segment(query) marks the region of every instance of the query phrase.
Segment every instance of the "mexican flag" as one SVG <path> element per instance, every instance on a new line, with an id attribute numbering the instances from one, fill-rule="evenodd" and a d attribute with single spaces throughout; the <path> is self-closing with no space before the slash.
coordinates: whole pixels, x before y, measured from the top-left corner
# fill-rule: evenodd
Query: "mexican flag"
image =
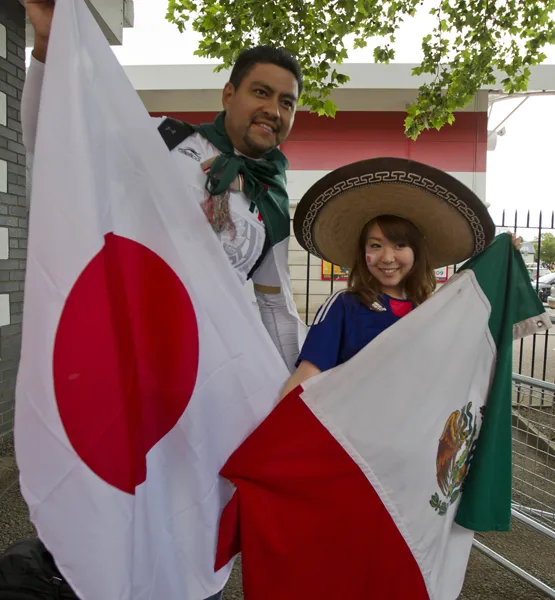
<path id="1" fill-rule="evenodd" d="M 241 547 L 246 600 L 282 600 L 375 598 L 381 600 L 455 600 L 461 591 L 474 531 L 509 529 L 511 489 L 511 368 L 513 339 L 543 331 L 552 324 L 532 288 L 521 255 L 514 250 L 509 235 L 503 234 L 480 256 L 472 260 L 436 294 L 381 335 L 347 363 L 310 380 L 290 393 L 230 458 L 221 474 L 237 486 L 237 493 L 226 509 L 221 523 L 219 565 Z"/>
<path id="2" fill-rule="evenodd" d="M 57 0 L 40 108 L 33 177 L 22 355 L 17 388 L 15 441 L 22 491 L 39 534 L 81 600 L 204 600 L 224 587 L 231 565 L 215 574 L 214 567 L 219 517 L 233 490 L 218 474 L 228 457 L 275 406 L 281 386 L 289 374 L 200 208 L 199 190 L 183 180 L 151 120 L 82 0 Z"/>

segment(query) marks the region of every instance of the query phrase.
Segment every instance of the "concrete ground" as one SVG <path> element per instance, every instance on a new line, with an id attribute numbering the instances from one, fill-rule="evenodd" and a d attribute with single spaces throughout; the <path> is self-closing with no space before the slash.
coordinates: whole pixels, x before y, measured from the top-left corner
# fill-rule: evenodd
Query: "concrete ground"
<path id="1" fill-rule="evenodd" d="M 511 533 L 479 535 L 478 539 L 499 553 L 513 561 L 550 585 L 555 586 L 555 542 L 536 532 L 525 525 L 515 521 Z M 459 600 L 543 600 L 547 597 L 499 566 L 490 559 L 473 550 L 464 588 Z M 13 458 L 13 446 L 9 440 L 0 441 L 0 552 L 14 542 L 24 537 L 36 535 L 30 522 L 27 508 L 20 493 L 15 462 Z M 238 563 L 226 588 L 223 600 L 243 600 L 240 567 Z"/>

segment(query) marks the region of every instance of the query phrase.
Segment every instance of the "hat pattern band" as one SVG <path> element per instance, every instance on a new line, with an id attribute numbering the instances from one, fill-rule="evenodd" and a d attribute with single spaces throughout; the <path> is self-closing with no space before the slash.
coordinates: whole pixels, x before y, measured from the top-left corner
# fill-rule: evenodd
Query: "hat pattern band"
<path id="1" fill-rule="evenodd" d="M 354 188 L 371 186 L 377 184 L 389 184 L 400 183 L 413 186 L 427 191 L 441 199 L 462 213 L 473 230 L 475 245 L 473 256 L 484 250 L 486 246 L 486 237 L 482 223 L 473 210 L 462 200 L 444 187 L 430 180 L 415 173 L 408 173 L 404 171 L 380 171 L 377 172 L 349 178 L 334 185 L 318 196 L 305 216 L 302 228 L 302 234 L 306 249 L 320 258 L 324 258 L 317 250 L 312 241 L 311 230 L 316 217 L 323 206 L 336 196 Z"/>

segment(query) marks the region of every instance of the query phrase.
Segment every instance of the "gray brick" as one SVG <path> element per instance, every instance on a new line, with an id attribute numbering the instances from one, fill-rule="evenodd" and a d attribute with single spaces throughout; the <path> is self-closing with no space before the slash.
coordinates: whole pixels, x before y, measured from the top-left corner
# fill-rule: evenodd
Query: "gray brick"
<path id="1" fill-rule="evenodd" d="M 8 60 L 0 58 L 0 69 L 13 76 L 17 76 L 17 67 L 9 62 Z"/>
<path id="2" fill-rule="evenodd" d="M 25 59 L 25 52 L 24 48 L 20 47 L 17 47 L 17 54 L 20 58 Z"/>
<path id="3" fill-rule="evenodd" d="M 3 424 L 10 424 L 13 426 L 15 412 L 13 408 L 12 409 L 7 411 L 2 414 L 3 420 Z"/>
<path id="4" fill-rule="evenodd" d="M 5 381 L 14 380 L 16 379 L 18 370 L 18 366 L 14 366 L 0 371 L 0 377 L 1 381 Z M 0 362 L 0 370 L 1 368 L 2 364 Z"/>
<path id="5" fill-rule="evenodd" d="M 28 207 L 28 200 L 27 196 L 19 196 L 18 199 L 18 205 L 24 207 Z"/>
<path id="6" fill-rule="evenodd" d="M 0 205 L 0 215 L 7 215 L 8 213 L 8 207 L 5 205 Z"/>
<path id="7" fill-rule="evenodd" d="M 22 303 L 24 298 L 24 297 L 23 293 L 19 292 L 15 292 L 15 293 L 10 294 L 10 299 L 12 303 L 17 302 Z"/>
<path id="8" fill-rule="evenodd" d="M 17 153 L 21 154 L 25 154 L 26 150 L 24 146 L 14 141 L 9 141 L 8 144 L 8 149 Z"/>
<path id="9" fill-rule="evenodd" d="M 14 131 L 4 126 L 0 126 L 0 138 L 4 137 L 5 138 L 12 141 L 16 141 L 17 139 L 17 132 Z"/>
<path id="10" fill-rule="evenodd" d="M 7 40 L 10 42 L 15 44 L 18 48 L 25 47 L 25 39 L 18 32 L 13 29 L 8 29 L 7 32 Z"/>
<path id="11" fill-rule="evenodd" d="M 26 208 L 18 206 L 9 206 L 8 210 L 8 214 L 19 217 L 27 217 L 28 213 L 28 211 Z"/>
<path id="12" fill-rule="evenodd" d="M 9 400 L 7 400 L 0 402 L 0 414 L 3 414 L 7 412 L 13 408 L 14 404 L 13 399 Z"/>
<path id="13" fill-rule="evenodd" d="M 18 160 L 17 159 L 18 164 L 22 165 L 26 165 L 26 155 L 19 155 Z"/>
<path id="14" fill-rule="evenodd" d="M 15 248 L 19 248 L 19 240 L 15 239 L 9 238 L 9 248 L 11 249 Z"/>
<path id="15" fill-rule="evenodd" d="M 7 100 L 7 104 L 8 108 L 15 109 L 13 110 L 19 111 L 21 107 L 21 104 L 19 100 L 18 101 L 16 97 L 8 97 Z"/>
<path id="16" fill-rule="evenodd" d="M 7 384 L 0 388 L 0 407 L 3 406 L 2 412 L 5 412 L 11 408 L 14 404 L 15 389 L 15 385 Z"/>
<path id="17" fill-rule="evenodd" d="M 13 163 L 9 163 L 11 164 L 8 164 L 8 172 L 10 173 L 14 173 L 21 176 L 26 176 L 26 168 L 22 166 Z"/>
<path id="18" fill-rule="evenodd" d="M 0 282 L 5 282 L 10 280 L 10 271 L 0 271 Z"/>
<path id="19" fill-rule="evenodd" d="M 9 51 L 7 55 L 7 60 L 13 65 L 19 69 L 25 69 L 25 60 L 19 57 L 16 53 L 12 52 Z"/>
<path id="20" fill-rule="evenodd" d="M 23 302 L 13 302 L 12 300 L 11 307 L 11 314 L 15 315 L 18 314 L 22 314 L 23 312 Z M 13 294 L 10 295 L 13 296 Z"/>
<path id="21" fill-rule="evenodd" d="M 6 204 L 9 205 L 17 205 L 18 203 L 18 197 L 12 194 L 10 194 L 0 193 L 0 203 Z M 9 163 L 8 163 L 8 169 L 9 167 Z"/>
<path id="22" fill-rule="evenodd" d="M 19 110 L 15 109 L 16 111 L 15 116 L 10 117 L 10 109 L 8 109 L 8 113 L 7 126 L 12 130 L 18 133 L 22 133 L 22 130 L 20 121 Z"/>
<path id="23" fill-rule="evenodd" d="M 25 272 L 23 271 L 17 270 L 19 271 L 10 271 L 10 280 L 15 282 L 24 281 L 25 279 Z"/>
<path id="24" fill-rule="evenodd" d="M 19 218 L 18 222 L 18 226 L 27 228 L 28 226 L 28 219 L 26 218 Z"/>
<path id="25" fill-rule="evenodd" d="M 13 343 L 7 344 L 2 343 L 2 361 L 7 360 L 13 360 L 17 361 L 19 359 L 21 352 L 21 336 L 13 336 L 10 338 L 6 338 L 6 340 L 2 340 L 2 342 L 7 341 L 13 341 Z M 21 323 L 21 314 L 16 315 L 11 315 L 12 323 Z"/>
<path id="26" fill-rule="evenodd" d="M 18 217 L 2 216 L 0 216 L 0 226 L 14 227 L 18 227 L 19 226 L 19 222 Z"/>
<path id="27" fill-rule="evenodd" d="M 12 124 L 17 123 L 19 123 L 20 120 L 19 111 L 18 109 L 8 107 L 7 112 L 8 119 L 7 121 L 9 126 L 13 129 L 12 125 L 10 125 L 10 119 L 12 123 Z"/>
<path id="28" fill-rule="evenodd" d="M 8 185 L 8 189 L 9 193 L 24 197 L 26 194 L 26 188 L 22 186 L 16 185 Z"/>
<path id="29" fill-rule="evenodd" d="M 18 260 L 8 259 L 6 260 L 0 260 L 0 270 L 10 270 L 19 269 L 20 261 Z"/>
<path id="30" fill-rule="evenodd" d="M 11 313 L 10 321 L 12 324 L 21 323 L 22 323 L 22 313 L 16 314 Z M 12 352 L 11 355 L 17 358 L 19 357 L 20 351 L 21 350 L 16 347 L 14 347 Z"/>
<path id="31" fill-rule="evenodd" d="M 24 239 L 19 239 L 19 248 L 27 248 L 27 242 L 26 235 Z"/>
<path id="32" fill-rule="evenodd" d="M 15 174 L 8 173 L 7 177 L 7 181 L 9 184 L 13 184 L 17 185 L 18 183 L 18 176 Z"/>
<path id="33" fill-rule="evenodd" d="M 22 90 L 24 82 L 16 75 L 15 76 L 8 73 L 7 79 L 7 83 L 12 86 L 17 90 Z M 17 74 L 17 70 L 15 70 L 16 72 Z"/>
<path id="34" fill-rule="evenodd" d="M 11 228 L 9 234 L 11 237 L 16 238 L 26 238 L 27 236 L 27 231 L 24 229 L 15 228 Z M 20 246 L 21 248 L 21 243 Z"/>
<path id="35" fill-rule="evenodd" d="M 11 282 L 0 282 L 0 293 L 6 293 L 18 291 L 20 283 L 13 281 L 9 281 Z"/>
<path id="36" fill-rule="evenodd" d="M 0 328 L 0 335 L 2 338 L 11 336 L 16 334 L 20 334 L 21 332 L 21 325 L 19 324 L 16 324 L 12 325 L 8 325 L 1 327 Z M 0 370 L 2 369 L 2 365 L 0 362 Z"/>
<path id="37" fill-rule="evenodd" d="M 15 153 L 5 149 L 0 149 L 0 159 L 16 163 L 18 162 L 18 154 Z"/>
<path id="38" fill-rule="evenodd" d="M 0 81 L 5 82 L 7 82 L 7 73 L 2 70 L 0 70 Z"/>
<path id="39" fill-rule="evenodd" d="M 24 282 L 19 282 L 19 291 L 20 291 L 24 292 L 25 288 L 25 282 L 23 281 Z"/>
<path id="40" fill-rule="evenodd" d="M 0 437 L 11 432 L 13 429 L 13 424 L 11 423 L 3 423 L 1 424 L 0 425 Z"/>
<path id="41" fill-rule="evenodd" d="M 10 348 L 15 347 L 19 348 L 21 345 L 21 335 L 13 335 L 8 337 L 2 338 L 0 340 L 0 349 L 2 350 L 6 348 Z"/>
<path id="42" fill-rule="evenodd" d="M 7 43 L 7 48 L 8 52 L 9 52 L 17 54 L 19 49 L 18 45 L 8 40 Z"/>
<path id="43" fill-rule="evenodd" d="M 0 82 L 0 91 L 4 92 L 8 97 L 11 97 L 16 98 L 17 96 L 17 89 L 14 87 L 5 82 Z"/>

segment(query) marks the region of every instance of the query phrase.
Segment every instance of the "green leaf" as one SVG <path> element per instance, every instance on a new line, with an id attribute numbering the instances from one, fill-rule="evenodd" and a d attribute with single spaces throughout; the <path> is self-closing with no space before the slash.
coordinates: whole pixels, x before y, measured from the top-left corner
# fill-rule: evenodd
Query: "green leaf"
<path id="1" fill-rule="evenodd" d="M 428 127 L 438 128 L 454 122 L 454 113 L 469 103 L 482 86 L 495 86 L 493 71 L 505 73 L 501 85 L 509 93 L 526 90 L 530 76 L 530 67 L 546 61 L 545 47 L 555 43 L 555 0 L 507 0 L 503 2 L 476 0 L 439 0 L 432 9 L 421 0 L 266 0 L 262 2 L 247 0 L 168 0 L 167 18 L 181 33 L 188 29 L 199 32 L 201 39 L 195 55 L 221 61 L 219 67 L 231 66 L 241 49 L 262 43 L 284 46 L 296 54 L 305 76 L 305 93 L 301 101 L 314 112 L 332 117 L 338 109 L 330 98 L 331 92 L 348 81 L 348 76 L 332 72 L 332 63 L 340 63 L 348 58 L 347 41 L 353 39 L 355 48 L 363 48 L 374 36 L 390 41 L 374 49 L 375 62 L 387 63 L 395 57 L 393 43 L 397 39 L 400 25 L 407 17 L 430 12 L 435 18 L 430 31 L 424 32 L 422 42 L 423 60 L 412 72 L 416 76 L 431 75 L 431 83 L 421 86 L 415 104 L 407 112 L 405 134 L 415 140 Z"/>

